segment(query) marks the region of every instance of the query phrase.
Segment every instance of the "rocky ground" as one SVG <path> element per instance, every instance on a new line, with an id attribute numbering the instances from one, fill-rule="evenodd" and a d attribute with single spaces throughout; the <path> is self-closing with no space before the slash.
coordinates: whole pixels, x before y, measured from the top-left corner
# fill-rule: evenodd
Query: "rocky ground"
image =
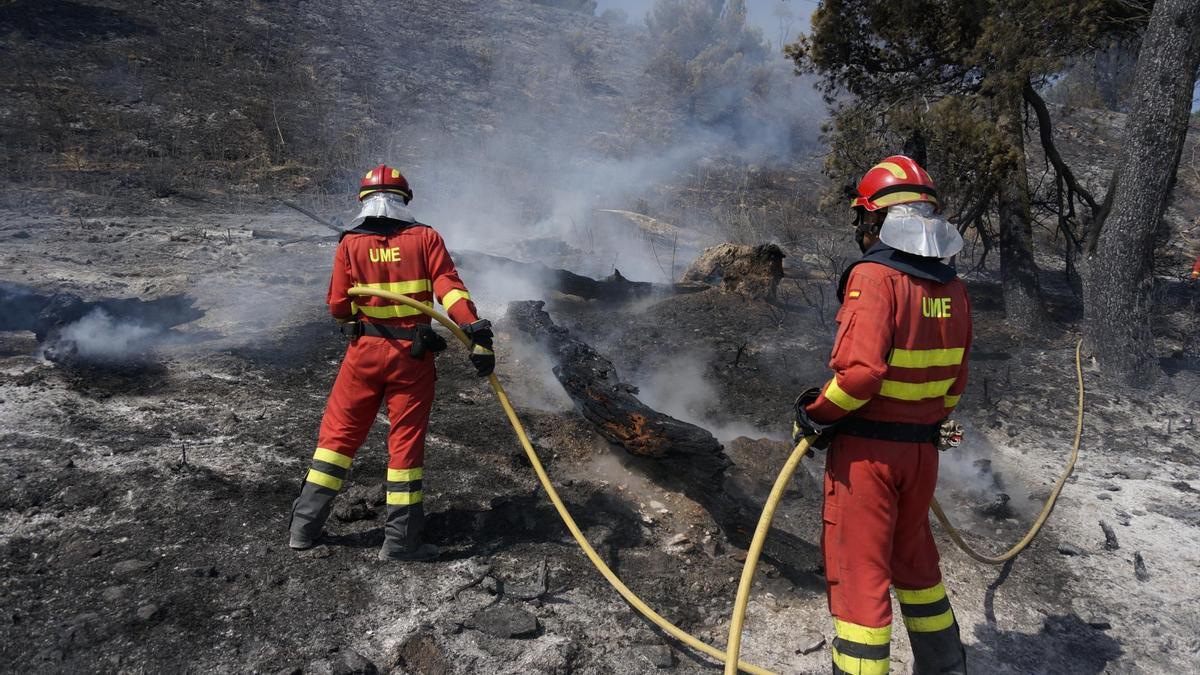
<path id="1" fill-rule="evenodd" d="M 166 216 L 76 218 L 7 211 L 0 231 L 3 280 L 37 293 L 76 292 L 86 299 L 182 297 L 199 318 L 156 330 L 120 365 L 49 362 L 29 330 L 0 331 L 0 473 L 8 487 L 0 498 L 2 668 L 16 672 L 254 672 L 568 673 L 714 672 L 713 663 L 665 638 L 622 602 L 579 552 L 542 493 L 488 388 L 455 351 L 443 354 L 426 464 L 430 538 L 444 550 L 436 564 L 393 565 L 374 559 L 382 534 L 381 482 L 385 459 L 382 420 L 361 452 L 324 546 L 299 554 L 285 547 L 286 514 L 306 466 L 342 345 L 321 304 L 331 243 L 315 225 L 264 206 L 252 215 L 170 207 Z M 1194 579 L 1200 548 L 1196 363 L 1183 357 L 1153 391 L 1090 390 L 1080 464 L 1042 537 L 1014 563 L 999 569 L 972 562 L 939 533 L 946 579 L 976 673 L 1185 672 L 1200 667 L 1200 592 Z M 706 427 L 723 440 L 746 485 L 765 494 L 787 446 L 738 436 L 783 438 L 793 393 L 820 379 L 832 332 L 784 281 L 780 301 L 772 305 L 715 290 L 646 300 L 619 308 L 549 295 L 550 315 L 604 352 L 651 405 Z M 723 645 L 743 552 L 728 544 L 703 508 L 648 478 L 644 468 L 605 443 L 572 411 L 541 353 L 502 320 L 505 298 L 466 268 L 462 273 L 500 327 L 500 372 L 553 479 L 587 535 L 624 580 L 663 615 L 712 644 Z M 992 283 L 973 280 L 978 336 L 962 413 L 971 430 L 966 446 L 944 458 L 941 498 L 976 546 L 992 552 L 1020 537 L 1068 455 L 1074 422 L 1073 335 L 1068 323 L 1053 340 L 1010 335 L 998 320 Z M 830 633 L 818 565 L 790 571 L 762 562 L 750 608 L 743 655 L 778 672 L 823 672 Z M 816 544 L 814 479 L 801 475 L 776 524 Z M 895 672 L 909 672 L 903 634 L 892 650 Z M 1011 496 L 1011 512 L 987 508 L 1001 491 Z"/>

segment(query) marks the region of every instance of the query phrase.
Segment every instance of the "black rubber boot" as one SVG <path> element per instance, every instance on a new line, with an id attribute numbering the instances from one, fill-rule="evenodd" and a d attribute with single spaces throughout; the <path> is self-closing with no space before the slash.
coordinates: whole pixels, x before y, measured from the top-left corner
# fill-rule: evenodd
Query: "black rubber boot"
<path id="1" fill-rule="evenodd" d="M 967 675 L 965 651 L 960 639 L 958 624 L 955 620 L 950 627 L 932 632 L 908 631 L 913 655 L 913 675 Z"/>
<path id="2" fill-rule="evenodd" d="M 289 547 L 295 550 L 308 550 L 317 544 L 321 536 L 324 524 L 331 510 L 333 500 L 338 491 L 305 480 L 300 494 L 294 502 L 289 529 Z"/>
<path id="3" fill-rule="evenodd" d="M 407 505 L 388 505 L 386 522 L 384 528 L 384 543 L 379 553 L 380 560 L 417 561 L 431 560 L 437 557 L 439 552 L 436 546 L 421 541 L 425 518 L 422 502 Z"/>

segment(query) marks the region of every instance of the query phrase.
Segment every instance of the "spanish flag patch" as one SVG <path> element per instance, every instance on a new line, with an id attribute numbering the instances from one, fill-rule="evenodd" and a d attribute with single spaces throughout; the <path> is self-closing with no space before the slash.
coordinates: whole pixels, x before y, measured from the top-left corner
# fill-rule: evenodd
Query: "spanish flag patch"
<path id="1" fill-rule="evenodd" d="M 861 290 L 850 290 L 847 296 L 850 300 L 859 298 L 861 294 Z"/>

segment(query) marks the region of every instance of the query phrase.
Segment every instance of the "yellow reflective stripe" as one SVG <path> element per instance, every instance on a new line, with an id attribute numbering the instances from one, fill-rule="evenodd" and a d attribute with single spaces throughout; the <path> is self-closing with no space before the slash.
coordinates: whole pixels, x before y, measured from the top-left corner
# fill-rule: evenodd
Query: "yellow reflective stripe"
<path id="1" fill-rule="evenodd" d="M 861 407 L 867 403 L 869 399 L 858 399 L 848 394 L 839 387 L 836 377 L 830 380 L 825 392 L 825 397 L 840 408 L 847 411 L 852 411 Z"/>
<path id="2" fill-rule="evenodd" d="M 338 490 L 342 487 L 343 481 L 336 477 L 319 471 L 315 469 L 310 469 L 306 478 L 307 482 L 311 482 L 334 490 Z"/>
<path id="3" fill-rule="evenodd" d="M 957 395 L 946 395 L 944 398 L 944 407 L 952 408 L 957 406 L 961 397 Z"/>
<path id="4" fill-rule="evenodd" d="M 954 624 L 954 618 L 952 610 L 948 610 L 935 616 L 925 617 L 904 617 L 904 622 L 907 629 L 912 632 L 930 633 L 948 629 Z"/>
<path id="5" fill-rule="evenodd" d="M 907 604 L 930 604 L 938 601 L 946 597 L 946 594 L 943 583 L 940 582 L 936 585 L 925 589 L 909 590 L 897 588 L 894 589 L 897 599 L 900 603 Z"/>
<path id="6" fill-rule="evenodd" d="M 834 618 L 835 631 L 838 637 L 853 642 L 868 645 L 886 645 L 890 643 L 891 635 L 891 626 L 875 627 L 869 627 L 844 621 Z"/>
<path id="7" fill-rule="evenodd" d="M 949 348 L 945 349 L 911 350 L 901 349 L 893 349 L 888 361 L 889 366 L 908 368 L 924 368 L 944 366 L 953 366 L 961 364 L 964 356 L 965 348 Z"/>
<path id="8" fill-rule="evenodd" d="M 421 292 L 432 292 L 432 282 L 428 279 L 421 279 L 417 280 L 393 282 L 367 283 L 357 284 L 363 287 L 382 290 L 400 294 L 413 294 Z"/>
<path id="9" fill-rule="evenodd" d="M 368 187 L 360 190 L 359 195 L 359 199 L 361 199 L 366 195 L 373 192 L 382 192 L 398 194 L 402 195 L 411 199 L 410 193 L 397 189 L 388 189 L 376 187 Z"/>
<path id="10" fill-rule="evenodd" d="M 904 169 L 895 163 L 889 162 L 881 162 L 872 168 L 886 169 L 896 178 L 904 179 L 908 177 Z"/>
<path id="11" fill-rule="evenodd" d="M 831 647 L 832 659 L 840 672 L 858 675 L 889 675 L 890 659 L 864 659 L 845 655 L 838 651 L 836 647 Z"/>
<path id="12" fill-rule="evenodd" d="M 492 355 L 495 353 L 493 351 L 479 345 L 475 345 L 473 348 L 472 353 L 476 354 L 485 355 Z"/>
<path id="13" fill-rule="evenodd" d="M 347 456 L 330 450 L 325 448 L 317 448 L 312 459 L 328 463 L 343 468 L 350 468 L 352 459 Z"/>
<path id="14" fill-rule="evenodd" d="M 422 467 L 418 467 L 407 469 L 399 469 L 387 468 L 387 480 L 395 482 L 404 482 L 413 481 L 421 479 L 423 475 L 423 471 Z"/>
<path id="15" fill-rule="evenodd" d="M 905 191 L 888 194 L 872 201 L 878 207 L 885 207 L 901 203 L 908 203 L 922 201 L 932 202 L 936 203 L 936 199 L 929 195 L 922 193 Z"/>
<path id="16" fill-rule="evenodd" d="M 358 306 L 354 309 L 370 318 L 384 319 L 389 318 L 399 318 L 417 315 L 423 313 L 419 310 L 405 305 L 387 305 L 382 307 L 368 306 Z M 428 302 L 421 303 L 432 308 L 432 303 Z"/>
<path id="17" fill-rule="evenodd" d="M 417 491 L 413 492 L 387 492 L 387 504 L 392 505 L 410 505 L 422 502 L 423 498 L 423 491 Z"/>
<path id="18" fill-rule="evenodd" d="M 919 383 L 911 383 L 888 380 L 883 380 L 880 392 L 880 396 L 907 401 L 917 401 L 944 396 L 956 378 Z"/>
<path id="19" fill-rule="evenodd" d="M 470 299 L 470 295 L 468 291 L 459 289 L 453 289 L 445 294 L 442 298 L 441 302 L 445 310 L 449 311 L 450 308 L 460 300 L 466 299 Z"/>

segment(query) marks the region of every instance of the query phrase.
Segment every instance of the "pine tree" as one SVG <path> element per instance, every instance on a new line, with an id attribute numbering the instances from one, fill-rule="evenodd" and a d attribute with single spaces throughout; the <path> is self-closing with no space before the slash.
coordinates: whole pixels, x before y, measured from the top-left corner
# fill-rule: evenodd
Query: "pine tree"
<path id="1" fill-rule="evenodd" d="M 907 139 L 922 138 L 928 151 L 927 164 L 961 229 L 977 227 L 987 256 L 998 234 L 1006 316 L 1013 329 L 1031 333 L 1041 328 L 1045 317 L 1033 254 L 1031 198 L 1026 169 L 1026 130 L 1036 117 L 1038 138 L 1064 189 L 1059 194 L 1059 223 L 1074 246 L 1080 246 L 1088 220 L 1074 217 L 1076 202 L 1088 205 L 1094 223 L 1103 220 L 1103 207 L 1076 178 L 1054 147 L 1051 121 L 1039 91 L 1070 62 L 1135 33 L 1146 23 L 1148 0 L 1086 0 L 1071 2 L 1044 0 L 825 0 L 813 14 L 812 32 L 786 48 L 799 73 L 816 73 L 835 114 L 827 137 L 833 149 L 825 170 L 839 182 L 851 182 L 882 156 L 902 150 Z"/>

